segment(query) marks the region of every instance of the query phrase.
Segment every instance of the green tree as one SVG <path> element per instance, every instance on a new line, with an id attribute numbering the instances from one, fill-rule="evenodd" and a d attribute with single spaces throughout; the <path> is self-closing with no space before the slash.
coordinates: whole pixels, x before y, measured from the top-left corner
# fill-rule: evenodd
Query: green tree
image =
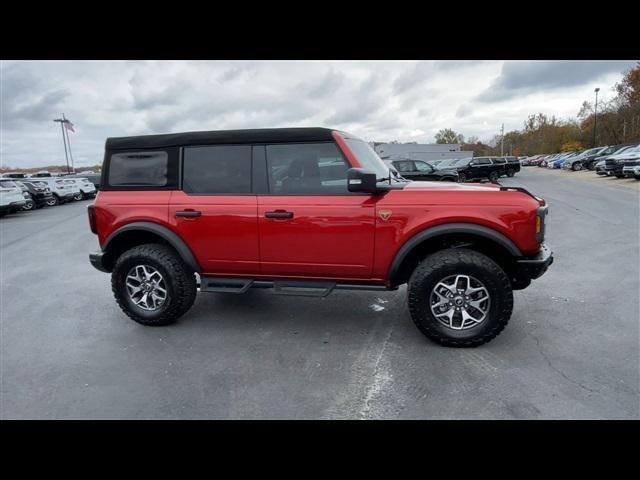
<path id="1" fill-rule="evenodd" d="M 455 132 L 452 129 L 446 128 L 437 132 L 435 136 L 436 142 L 438 144 L 460 144 L 464 143 L 464 136 Z"/>

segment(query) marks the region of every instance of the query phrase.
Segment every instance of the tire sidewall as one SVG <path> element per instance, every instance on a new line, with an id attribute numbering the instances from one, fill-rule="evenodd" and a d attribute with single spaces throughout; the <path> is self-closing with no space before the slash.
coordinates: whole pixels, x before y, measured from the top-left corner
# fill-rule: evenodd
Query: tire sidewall
<path id="1" fill-rule="evenodd" d="M 510 288 L 505 291 L 503 280 L 491 271 L 473 263 L 456 262 L 448 264 L 432 270 L 426 275 L 417 276 L 415 271 L 410 281 L 409 288 L 410 294 L 415 293 L 422 299 L 412 307 L 417 318 L 413 318 L 426 329 L 436 333 L 437 335 L 453 341 L 460 340 L 471 340 L 482 337 L 500 325 L 504 321 L 503 317 L 507 302 L 513 303 L 513 295 Z M 431 312 L 430 303 L 431 292 L 437 283 L 450 276 L 459 274 L 473 276 L 482 283 L 490 295 L 490 310 L 484 321 L 478 325 L 465 330 L 454 330 L 443 325 Z M 496 264 L 494 268 L 501 269 Z"/>

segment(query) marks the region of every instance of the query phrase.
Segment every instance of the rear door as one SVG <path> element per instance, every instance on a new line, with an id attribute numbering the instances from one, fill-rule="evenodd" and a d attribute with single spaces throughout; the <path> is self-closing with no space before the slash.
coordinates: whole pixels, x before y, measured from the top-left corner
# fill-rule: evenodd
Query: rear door
<path id="1" fill-rule="evenodd" d="M 375 199 L 370 195 L 349 192 L 347 188 L 347 173 L 349 166 L 336 144 L 332 142 L 264 145 L 269 194 L 258 196 L 258 220 L 260 233 L 261 272 L 264 276 L 350 279 L 370 277 L 373 264 Z"/>
<path id="2" fill-rule="evenodd" d="M 259 274 L 259 255 L 256 195 L 252 192 L 252 145 L 215 145 L 186 147 L 182 150 L 182 190 L 172 191 L 169 208 L 169 222 L 192 250 L 206 274 L 251 275 Z"/>

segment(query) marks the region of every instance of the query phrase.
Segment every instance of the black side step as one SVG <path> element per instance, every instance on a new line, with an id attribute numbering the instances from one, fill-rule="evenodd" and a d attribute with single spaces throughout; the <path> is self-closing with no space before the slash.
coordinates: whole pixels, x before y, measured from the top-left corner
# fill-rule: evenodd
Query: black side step
<path id="1" fill-rule="evenodd" d="M 253 284 L 253 279 L 218 278 L 214 277 L 201 277 L 201 282 L 200 291 L 204 292 L 223 293 L 230 293 L 241 294 L 246 292 Z"/>
<path id="2" fill-rule="evenodd" d="M 277 280 L 273 282 L 274 294 L 285 295 L 315 297 L 327 297 L 336 286 L 336 282 L 317 281 Z"/>

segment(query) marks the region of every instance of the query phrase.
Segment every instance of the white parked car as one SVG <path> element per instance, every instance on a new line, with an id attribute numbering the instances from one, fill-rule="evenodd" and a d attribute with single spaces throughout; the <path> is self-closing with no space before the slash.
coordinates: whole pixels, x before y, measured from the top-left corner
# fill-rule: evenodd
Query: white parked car
<path id="1" fill-rule="evenodd" d="M 82 177 L 78 178 L 68 178 L 68 177 L 64 180 L 74 182 L 76 186 L 78 186 L 80 194 L 73 199 L 77 200 L 86 199 L 95 197 L 96 193 L 96 189 L 94 184 L 87 178 Z"/>
<path id="2" fill-rule="evenodd" d="M 36 181 L 45 183 L 50 189 L 54 199 L 50 205 L 55 205 L 72 201 L 79 194 L 80 190 L 78 186 L 74 183 L 66 183 L 65 179 L 54 177 L 33 177 L 35 178 L 24 179 L 28 181 Z"/>
<path id="3" fill-rule="evenodd" d="M 21 210 L 26 203 L 26 199 L 24 194 L 22 188 L 13 181 L 9 179 L 0 179 L 0 218 L 10 213 L 14 213 Z"/>

